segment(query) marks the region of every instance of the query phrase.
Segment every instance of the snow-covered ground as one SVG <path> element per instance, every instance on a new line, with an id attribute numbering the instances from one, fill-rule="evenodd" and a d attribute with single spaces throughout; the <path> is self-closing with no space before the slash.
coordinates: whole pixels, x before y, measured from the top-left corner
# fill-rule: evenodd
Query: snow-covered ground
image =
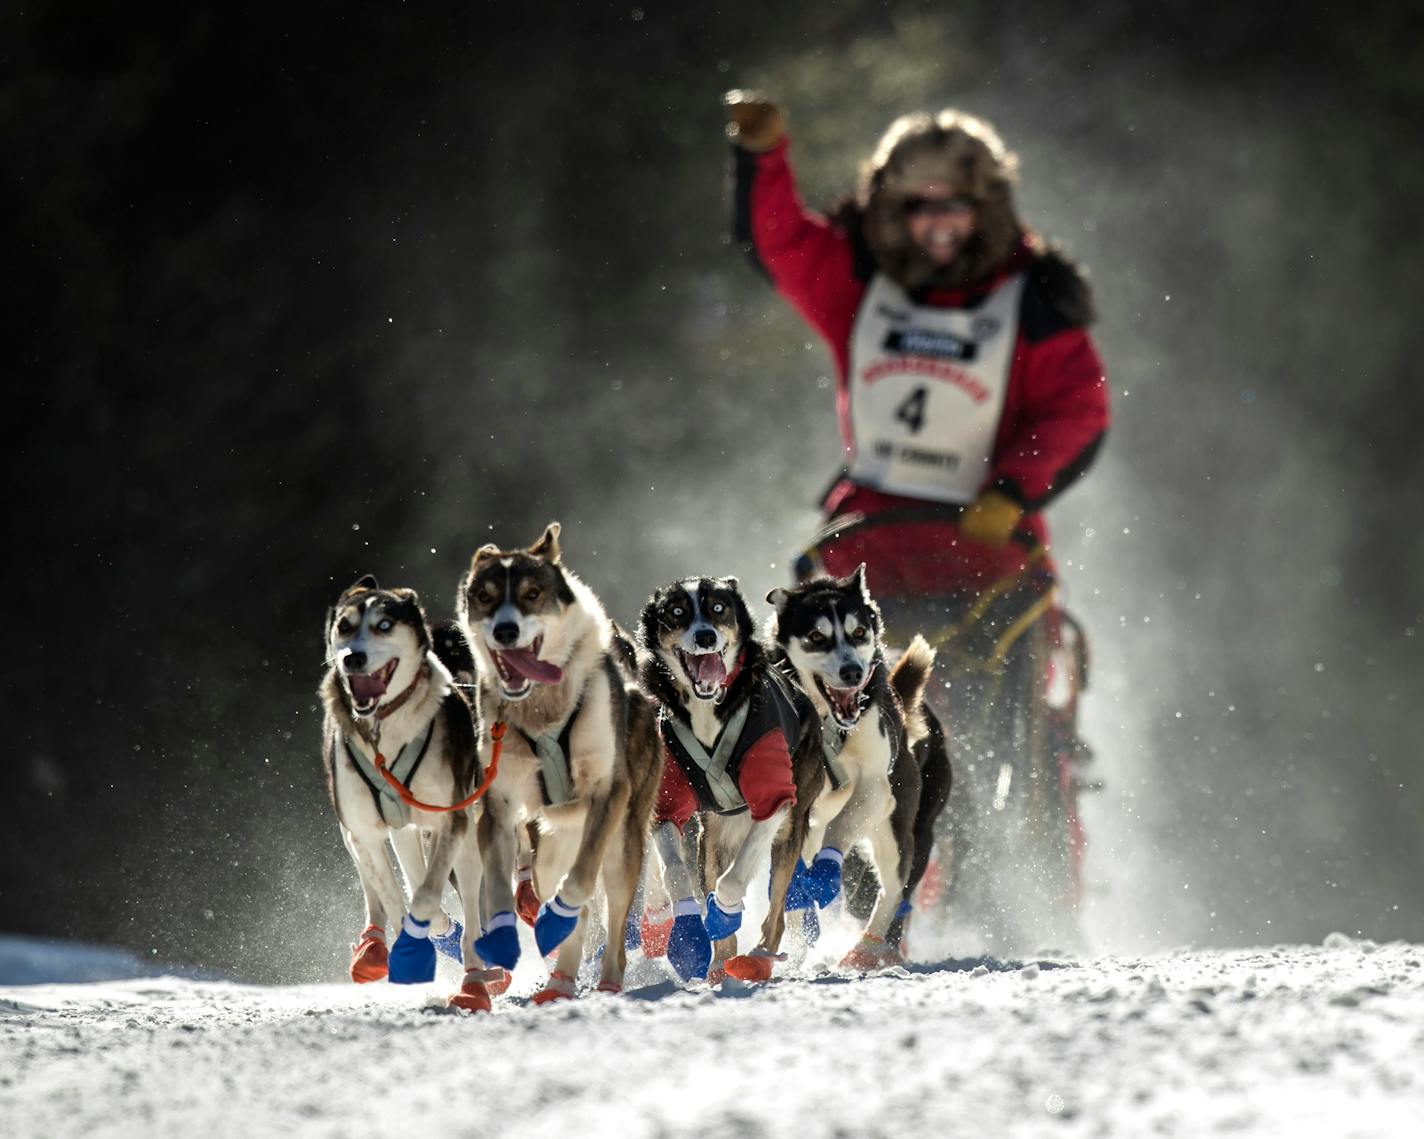
<path id="1" fill-rule="evenodd" d="M 1424 945 L 1366 943 L 1332 934 L 1323 945 L 1015 964 L 951 960 L 862 979 L 836 975 L 812 956 L 797 977 L 755 989 L 731 981 L 720 990 L 684 991 L 662 979 L 660 963 L 638 963 L 628 993 L 539 1008 L 526 999 L 539 982 L 538 962 L 522 965 L 515 988 L 488 1016 L 468 1017 L 442 1008 L 452 979 L 421 987 L 329 985 L 271 988 L 173 977 L 0 987 L 0 1132 L 7 1136 L 376 1136 L 380 1135 L 481 1136 L 1021 1136 L 1416 1136 L 1424 1134 Z"/>

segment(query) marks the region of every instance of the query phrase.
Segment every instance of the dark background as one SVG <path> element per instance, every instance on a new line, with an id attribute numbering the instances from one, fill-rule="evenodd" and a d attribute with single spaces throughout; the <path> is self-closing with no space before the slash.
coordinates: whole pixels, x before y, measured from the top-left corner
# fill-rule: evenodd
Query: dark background
<path id="1" fill-rule="evenodd" d="M 755 596 L 784 581 L 786 557 L 813 525 L 812 499 L 838 460 L 827 355 L 728 244 L 719 92 L 734 85 L 763 85 L 789 105 L 803 190 L 820 205 L 853 187 L 856 166 L 894 114 L 952 104 L 991 118 L 1023 160 L 1022 213 L 1090 267 L 1117 419 L 1099 467 L 1052 512 L 1070 604 L 1088 623 L 1098 665 L 1087 720 L 1108 789 L 1090 805 L 1091 931 L 1102 949 L 1318 940 L 1333 929 L 1424 940 L 1424 781 L 1419 778 L 1424 598 L 1418 388 L 1424 30 L 1418 11 L 1375 2 L 1262 9 L 1181 2 L 1103 5 L 731 3 L 646 4 L 289 6 L 270 10 L 201 3 L 157 14 L 114 3 L 8 9 L 0 19 L 9 530 L 6 561 L 6 824 L 0 828 L 0 930 L 107 941 L 261 980 L 337 979 L 360 920 L 357 886 L 325 798 L 318 755 L 322 612 L 359 573 L 419 588 L 433 616 L 446 616 L 470 552 L 485 540 L 525 544 L 558 517 L 568 559 L 626 622 L 652 587 L 683 572 L 738 573 Z"/>

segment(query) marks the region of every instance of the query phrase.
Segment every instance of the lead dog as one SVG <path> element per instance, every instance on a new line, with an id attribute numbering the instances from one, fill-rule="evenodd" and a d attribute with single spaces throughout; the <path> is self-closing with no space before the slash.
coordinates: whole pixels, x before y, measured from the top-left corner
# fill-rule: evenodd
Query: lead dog
<path id="1" fill-rule="evenodd" d="M 827 776 L 811 807 L 804 859 L 810 866 L 798 870 L 791 905 L 827 905 L 839 894 L 842 858 L 856 843 L 865 841 L 882 888 L 859 943 L 841 962 L 844 968 L 877 969 L 901 959 L 899 941 L 913 891 L 924 872 L 933 843 L 933 827 L 950 791 L 950 768 L 942 730 L 923 699 L 935 652 L 917 635 L 892 669 L 888 668 L 881 643 L 883 625 L 878 608 L 868 593 L 863 565 L 847 578 L 823 578 L 767 595 L 776 612 L 771 632 L 777 647 L 820 716 Z"/>
<path id="2" fill-rule="evenodd" d="M 666 755 L 654 832 L 668 894 L 674 903 L 674 919 L 667 946 L 668 959 L 684 981 L 707 975 L 716 942 L 716 963 L 741 980 L 768 980 L 784 929 L 784 900 L 805 835 L 810 805 L 822 779 L 818 722 L 809 703 L 775 667 L 755 637 L 753 623 L 735 578 L 700 577 L 670 584 L 657 591 L 644 607 L 641 623 L 644 686 L 660 708 L 659 728 Z M 757 945 L 750 954 L 733 956 L 750 878 L 771 851 L 771 905 Z M 700 814 L 704 830 L 702 882 L 696 886 L 683 856 L 682 830 L 694 814 Z M 707 888 L 705 917 L 700 917 L 702 894 Z"/>
<path id="3" fill-rule="evenodd" d="M 477 549 L 459 590 L 458 617 L 478 662 L 477 706 L 486 722 L 507 725 L 499 767 L 485 801 L 478 842 L 486 865 L 485 925 L 474 951 L 488 964 L 513 970 L 520 954 L 511 878 L 521 831 L 531 822 L 539 829 L 533 867 L 534 889 L 543 902 L 534 921 L 535 940 L 543 955 L 559 948 L 555 969 L 536 1003 L 574 997 L 590 903 L 601 878 L 606 898 L 608 940 L 602 960 L 600 990 L 619 991 L 627 959 L 622 933 L 642 865 L 647 829 L 659 772 L 649 704 L 636 693 L 631 695 L 613 653 L 611 623 L 591 589 L 561 563 L 558 523 L 552 523 L 528 549 L 504 551 L 492 544 Z M 490 762 L 492 745 L 486 745 L 481 760 Z"/>
<path id="4" fill-rule="evenodd" d="M 481 866 L 474 840 L 473 807 L 451 812 L 411 807 L 378 769 L 384 765 L 408 794 L 433 807 L 454 804 L 470 794 L 478 771 L 476 722 L 469 704 L 455 691 L 450 670 L 432 648 L 431 634 L 417 595 L 409 589 L 382 590 L 374 577 L 365 576 L 343 592 L 327 616 L 325 641 L 328 669 L 319 691 L 324 708 L 324 757 L 330 793 L 345 843 L 357 867 L 364 895 L 367 926 L 354 946 L 349 975 L 356 981 L 423 982 L 434 978 L 436 946 L 449 955 L 473 964 L 472 941 L 481 883 Z M 443 913 L 440 896 L 453 870 L 469 930 Z M 490 1007 L 482 986 L 472 984 L 449 1003 L 471 1009 Z M 413 892 L 408 908 L 385 845 L 388 837 Z M 386 946 L 387 926 L 396 922 L 402 931 L 388 954 Z"/>

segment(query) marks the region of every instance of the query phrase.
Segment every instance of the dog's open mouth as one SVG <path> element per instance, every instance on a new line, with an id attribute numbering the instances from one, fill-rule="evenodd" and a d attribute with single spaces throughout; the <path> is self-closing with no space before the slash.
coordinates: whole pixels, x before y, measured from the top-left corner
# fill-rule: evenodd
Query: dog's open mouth
<path id="1" fill-rule="evenodd" d="M 676 655 L 692 686 L 695 696 L 704 701 L 718 696 L 728 680 L 726 666 L 721 653 L 715 650 L 694 654 L 687 653 L 679 649 Z"/>
<path id="2" fill-rule="evenodd" d="M 535 683 L 556 684 L 563 679 L 563 670 L 558 666 L 539 659 L 538 654 L 542 646 L 542 636 L 535 639 L 526 649 L 489 649 L 497 670 L 501 692 L 507 699 L 519 699 L 528 695 Z"/>
<path id="3" fill-rule="evenodd" d="M 394 658 L 381 668 L 373 672 L 365 673 L 348 673 L 345 678 L 351 694 L 354 709 L 359 714 L 368 714 L 375 709 L 380 700 L 385 694 L 399 664 L 399 658 Z"/>
<path id="4" fill-rule="evenodd" d="M 819 675 L 815 677 L 817 685 L 830 710 L 831 715 L 837 726 L 846 731 L 853 729 L 858 723 L 864 704 L 865 688 L 869 678 L 868 673 L 866 680 L 856 687 L 850 688 L 829 687 Z"/>

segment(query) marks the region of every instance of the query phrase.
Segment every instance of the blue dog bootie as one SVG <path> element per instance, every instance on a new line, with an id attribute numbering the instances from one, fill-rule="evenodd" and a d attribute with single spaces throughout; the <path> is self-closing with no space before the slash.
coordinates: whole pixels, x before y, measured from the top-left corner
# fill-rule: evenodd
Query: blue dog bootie
<path id="1" fill-rule="evenodd" d="M 512 911 L 502 911 L 492 917 L 481 936 L 474 943 L 475 952 L 486 965 L 513 971 L 517 964 L 520 954 L 516 917 Z"/>
<path id="2" fill-rule="evenodd" d="M 713 940 L 719 940 L 732 935 L 739 929 L 742 922 L 743 906 L 739 905 L 733 910 L 724 909 L 718 902 L 715 893 L 707 894 L 704 924 L 708 937 Z"/>
<path id="3" fill-rule="evenodd" d="M 685 982 L 705 978 L 712 959 L 712 944 L 702 920 L 700 907 L 694 898 L 680 900 L 674 907 L 675 915 L 667 943 L 666 956 L 679 978 Z"/>
<path id="4" fill-rule="evenodd" d="M 840 894 L 842 882 L 842 865 L 845 855 L 836 848 L 827 846 L 821 849 L 806 872 L 806 890 L 818 906 L 823 909 L 831 905 Z"/>
<path id="5" fill-rule="evenodd" d="M 434 980 L 435 972 L 436 950 L 429 937 L 430 922 L 420 922 L 408 913 L 403 920 L 401 931 L 389 954 L 388 973 L 389 981 L 396 984 L 428 983 Z"/>
<path id="6" fill-rule="evenodd" d="M 430 935 L 430 940 L 439 953 L 461 964 L 461 943 L 463 936 L 463 928 L 461 922 L 452 916 L 447 915 L 449 927 L 445 933 L 440 935 Z"/>
<path id="7" fill-rule="evenodd" d="M 798 858 L 791 882 L 789 884 L 783 909 L 787 912 L 812 908 L 816 904 L 807 884 L 808 868 L 802 859 Z"/>
<path id="8" fill-rule="evenodd" d="M 541 954 L 547 956 L 574 932 L 582 907 L 570 907 L 556 895 L 540 907 L 534 926 L 535 940 Z"/>

